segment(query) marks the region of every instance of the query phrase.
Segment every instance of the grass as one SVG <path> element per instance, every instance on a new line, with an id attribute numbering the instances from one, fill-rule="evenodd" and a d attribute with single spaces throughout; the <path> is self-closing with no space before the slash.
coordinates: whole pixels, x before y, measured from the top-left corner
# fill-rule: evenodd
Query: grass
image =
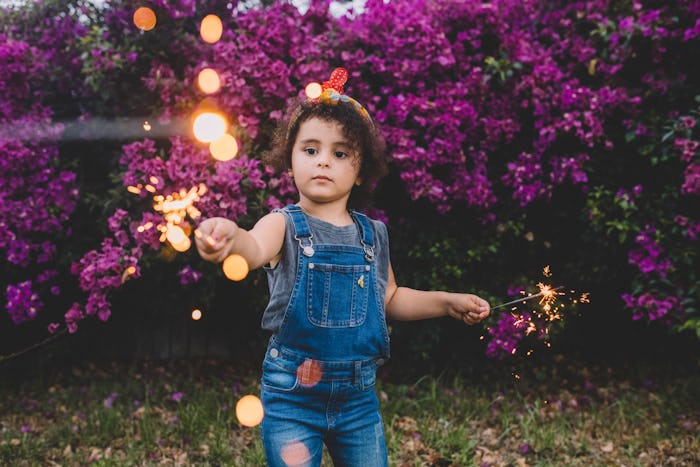
<path id="1" fill-rule="evenodd" d="M 381 400 L 391 466 L 511 466 L 700 465 L 700 373 L 696 368 L 674 371 L 664 368 L 640 368 L 621 371 L 575 365 L 560 359 L 555 365 L 544 365 L 514 376 L 493 370 L 476 378 L 457 375 L 427 376 L 399 383 L 380 378 L 376 389 Z M 0 465 L 30 465 L 203 465 L 252 466 L 265 465 L 258 429 L 240 426 L 235 414 L 235 404 L 244 394 L 259 394 L 258 372 L 220 361 L 91 363 L 32 377 L 3 377 L 0 387 Z M 332 465 L 326 455 L 323 466 Z"/>

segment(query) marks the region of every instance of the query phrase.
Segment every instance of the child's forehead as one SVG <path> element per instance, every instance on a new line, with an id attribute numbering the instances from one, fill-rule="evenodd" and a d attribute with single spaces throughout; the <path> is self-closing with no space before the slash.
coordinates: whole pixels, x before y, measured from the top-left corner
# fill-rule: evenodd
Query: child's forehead
<path id="1" fill-rule="evenodd" d="M 312 116 L 302 122 L 299 129 L 303 129 L 305 127 L 325 127 L 327 128 L 332 127 L 333 129 L 342 130 L 343 128 L 343 124 L 335 119 L 324 118 L 316 116 Z"/>
<path id="2" fill-rule="evenodd" d="M 306 140 L 306 139 L 325 140 L 331 139 L 347 143 L 343 125 L 338 121 L 316 117 L 311 117 L 300 124 L 297 136 L 297 141 Z"/>

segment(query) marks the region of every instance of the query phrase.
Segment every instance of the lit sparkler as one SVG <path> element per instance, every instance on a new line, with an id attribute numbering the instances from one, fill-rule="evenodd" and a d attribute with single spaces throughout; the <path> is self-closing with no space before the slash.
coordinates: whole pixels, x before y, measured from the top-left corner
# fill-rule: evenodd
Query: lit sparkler
<path id="1" fill-rule="evenodd" d="M 561 321 L 563 317 L 562 311 L 567 305 L 559 298 L 567 294 L 561 291 L 565 286 L 555 286 L 541 282 L 536 284 L 538 289 L 537 293 L 528 293 L 524 290 L 519 292 L 525 296 L 491 307 L 491 310 L 510 307 L 510 314 L 512 318 L 512 326 L 525 336 L 533 334 L 543 341 L 546 347 L 551 348 L 549 340 L 551 328 L 555 321 Z M 588 293 L 583 293 L 578 297 L 569 300 L 573 304 L 589 302 Z M 527 310 L 519 310 L 519 306 L 535 299 L 539 299 L 538 303 Z M 550 269 L 547 265 L 543 270 L 543 274 L 546 278 L 550 278 L 552 274 Z M 531 349 L 526 352 L 527 357 L 535 351 Z M 517 348 L 513 347 L 511 353 L 516 354 Z M 577 293 L 573 290 L 569 290 L 572 295 Z"/>
<path id="2" fill-rule="evenodd" d="M 557 291 L 563 288 L 563 286 L 559 286 L 555 288 L 551 288 L 551 286 L 545 285 L 539 283 L 537 284 L 540 288 L 540 292 L 536 294 L 530 295 L 526 297 L 517 299 L 501 304 L 491 307 L 491 311 L 492 310 L 513 305 L 537 298 L 542 297 L 540 304 L 545 303 L 549 303 L 551 308 L 551 301 L 556 299 L 556 295 L 560 295 Z"/>
<path id="3" fill-rule="evenodd" d="M 559 303 L 557 300 L 560 295 L 564 295 L 564 292 L 559 292 L 564 286 L 552 287 L 551 285 L 540 282 L 536 284 L 539 290 L 538 293 L 533 294 L 492 307 L 492 310 L 522 303 L 536 298 L 540 298 L 538 304 L 541 305 L 540 309 L 536 309 L 530 310 L 535 317 L 549 321 L 553 321 L 561 319 L 560 309 L 565 307 L 564 303 Z M 552 274 L 548 265 L 543 268 L 543 274 L 546 278 L 550 278 Z M 536 330 L 536 326 L 531 331 L 532 325 L 531 319 L 528 323 L 528 331 L 526 334 Z M 521 318 L 513 314 L 518 319 L 517 323 L 520 323 Z M 518 306 L 514 306 L 511 311 L 516 311 Z M 525 290 L 520 292 L 525 295 Z"/>
<path id="4" fill-rule="evenodd" d="M 168 241 L 176 251 L 183 252 L 189 249 L 191 245 L 189 237 L 192 230 L 188 217 L 196 226 L 201 215 L 195 204 L 207 191 L 206 185 L 200 184 L 188 190 L 184 188 L 167 195 L 158 194 L 153 196 L 154 203 L 153 209 L 163 215 L 163 222 L 156 225 L 149 221 L 136 229 L 141 232 L 155 227 L 161 234 L 159 238 L 160 242 Z M 150 176 L 148 184 L 127 187 L 128 192 L 139 194 L 144 189 L 150 193 L 156 193 L 159 182 L 158 177 Z M 199 233 L 195 228 L 195 236 Z"/>
<path id="5" fill-rule="evenodd" d="M 201 212 L 194 205 L 207 190 L 205 184 L 201 183 L 197 186 L 193 187 L 189 190 L 181 189 L 166 196 L 160 195 L 154 196 L 154 211 L 162 213 L 165 222 L 158 226 L 158 230 L 161 232 L 160 241 L 163 242 L 167 239 L 176 251 L 184 252 L 192 245 L 189 236 L 190 226 L 186 222 L 187 216 L 195 222 L 201 217 Z"/>

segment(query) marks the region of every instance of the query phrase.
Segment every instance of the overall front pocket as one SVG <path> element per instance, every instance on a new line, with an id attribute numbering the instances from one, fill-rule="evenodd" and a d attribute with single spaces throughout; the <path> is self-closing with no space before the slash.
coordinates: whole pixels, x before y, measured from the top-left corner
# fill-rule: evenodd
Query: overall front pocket
<path id="1" fill-rule="evenodd" d="M 344 265 L 309 263 L 308 267 L 307 314 L 309 321 L 316 326 L 328 328 L 344 328 L 360 326 L 364 323 L 366 316 L 369 291 L 373 284 L 371 276 L 371 269 L 369 265 Z"/>
<path id="2" fill-rule="evenodd" d="M 286 392 L 284 393 L 294 392 L 299 386 L 296 372 L 277 365 L 266 359 L 263 364 L 262 385 L 265 389 L 277 392 Z"/>

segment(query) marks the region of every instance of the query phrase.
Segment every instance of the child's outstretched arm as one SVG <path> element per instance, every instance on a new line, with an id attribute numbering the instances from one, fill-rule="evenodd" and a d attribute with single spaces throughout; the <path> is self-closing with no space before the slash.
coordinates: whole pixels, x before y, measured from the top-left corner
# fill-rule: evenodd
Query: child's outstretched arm
<path id="1" fill-rule="evenodd" d="M 279 259 L 285 232 L 285 222 L 283 213 L 273 212 L 261 218 L 250 231 L 240 228 L 234 221 L 219 217 L 210 218 L 200 223 L 198 228 L 201 235 L 195 236 L 195 243 L 201 257 L 206 260 L 219 263 L 232 254 L 238 254 L 245 258 L 250 269 L 255 269 Z"/>
<path id="2" fill-rule="evenodd" d="M 389 275 L 386 292 L 385 308 L 387 318 L 404 321 L 450 316 L 471 325 L 478 323 L 489 315 L 490 309 L 487 301 L 473 294 L 455 293 L 440 291 L 426 291 L 413 289 L 405 287 L 399 287 L 396 283 L 392 268 L 390 263 L 389 268 Z"/>

